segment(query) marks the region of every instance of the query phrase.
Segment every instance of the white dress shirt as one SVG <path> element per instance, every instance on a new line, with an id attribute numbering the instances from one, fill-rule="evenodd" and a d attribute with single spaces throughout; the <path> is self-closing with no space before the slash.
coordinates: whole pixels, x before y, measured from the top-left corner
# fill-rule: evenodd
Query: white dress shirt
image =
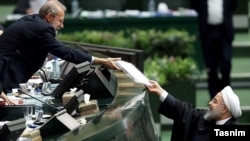
<path id="1" fill-rule="evenodd" d="M 164 101 L 168 95 L 168 94 L 165 90 L 160 96 L 159 98 L 161 102 L 165 102 Z"/>
<path id="2" fill-rule="evenodd" d="M 223 21 L 223 0 L 208 0 L 207 3 L 208 1 L 207 5 L 208 3 L 208 18 L 207 20 L 208 24 L 213 25 L 217 25 L 222 23 Z"/>
<path id="3" fill-rule="evenodd" d="M 216 125 L 222 125 L 232 117 L 230 117 L 225 119 L 217 121 L 216 120 Z"/>

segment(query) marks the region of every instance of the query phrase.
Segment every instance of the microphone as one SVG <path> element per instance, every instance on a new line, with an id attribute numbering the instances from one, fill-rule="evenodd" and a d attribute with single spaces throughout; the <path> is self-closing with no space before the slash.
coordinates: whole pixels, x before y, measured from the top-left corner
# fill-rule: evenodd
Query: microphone
<path id="1" fill-rule="evenodd" d="M 48 79 L 45 71 L 41 68 L 38 72 L 38 73 L 43 81 L 44 82 L 48 82 Z"/>
<path id="2" fill-rule="evenodd" d="M 35 97 L 24 91 L 20 88 L 19 87 L 18 91 L 24 94 L 29 96 L 34 99 L 43 103 L 44 104 L 45 104 L 54 109 L 58 111 L 61 111 L 63 109 L 60 109 L 43 101 Z"/>

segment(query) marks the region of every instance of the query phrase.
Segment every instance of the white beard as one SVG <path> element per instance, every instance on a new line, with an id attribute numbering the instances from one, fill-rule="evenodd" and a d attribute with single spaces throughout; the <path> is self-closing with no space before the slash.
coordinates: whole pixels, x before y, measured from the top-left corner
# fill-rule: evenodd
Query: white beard
<path id="1" fill-rule="evenodd" d="M 220 116 L 220 109 L 215 109 L 211 110 L 208 110 L 203 117 L 204 119 L 208 121 L 215 120 Z"/>

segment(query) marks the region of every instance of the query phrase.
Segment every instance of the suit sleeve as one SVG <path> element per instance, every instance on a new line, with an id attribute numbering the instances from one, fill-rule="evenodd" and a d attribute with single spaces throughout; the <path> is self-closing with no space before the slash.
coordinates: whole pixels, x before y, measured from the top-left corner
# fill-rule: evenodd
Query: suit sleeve
<path id="1" fill-rule="evenodd" d="M 158 110 L 159 113 L 167 117 L 176 121 L 181 120 L 187 116 L 189 112 L 195 108 L 191 103 L 181 101 L 173 96 L 169 94 L 165 100 L 164 101 L 160 106 Z"/>
<path id="2" fill-rule="evenodd" d="M 48 27 L 44 29 L 44 31 L 39 34 L 39 39 L 40 39 L 39 43 L 43 46 L 45 50 L 62 59 L 68 61 L 78 64 L 86 61 L 91 62 L 92 60 L 92 56 L 88 54 L 87 53 L 70 47 L 58 41 L 54 36 L 54 30 L 52 27 Z"/>

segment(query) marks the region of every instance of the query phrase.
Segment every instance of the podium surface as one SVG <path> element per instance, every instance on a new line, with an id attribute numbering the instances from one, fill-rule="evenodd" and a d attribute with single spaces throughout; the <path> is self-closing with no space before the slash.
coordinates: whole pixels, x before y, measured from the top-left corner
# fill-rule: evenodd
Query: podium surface
<path id="1" fill-rule="evenodd" d="M 131 79 L 122 72 L 114 72 L 118 80 L 118 85 L 117 92 L 116 96 L 112 102 L 108 107 L 92 118 L 86 118 L 88 122 L 76 130 L 60 134 L 53 135 L 45 138 L 42 140 L 51 140 L 55 139 L 60 140 L 74 140 L 91 141 L 95 140 L 110 141 L 108 140 L 116 141 L 125 140 L 123 141 L 138 140 L 143 140 L 158 141 L 159 139 L 158 133 L 155 130 L 153 118 L 148 100 L 148 96 L 143 85 L 134 83 Z M 79 120 L 83 117 L 80 117 L 75 120 Z"/>
<path id="2" fill-rule="evenodd" d="M 157 141 L 159 140 L 159 136 L 154 126 L 154 122 L 152 114 L 148 100 L 148 96 L 143 85 L 134 83 L 125 73 L 118 71 L 114 71 L 114 75 L 116 76 L 118 84 L 117 91 L 116 95 L 113 101 L 107 107 L 102 109 L 99 113 L 94 114 L 91 118 L 87 116 L 81 116 L 74 119 L 77 121 L 79 121 L 84 118 L 87 120 L 87 123 L 82 125 L 77 129 L 50 135 L 43 138 L 42 137 L 43 141 L 58 140 L 71 140 L 91 141 L 95 140 L 110 141 L 108 140 L 116 141 L 125 140 L 123 141 L 138 140 L 143 140 Z M 22 106 L 15 107 L 4 107 L 10 110 L 7 114 L 11 114 L 11 110 L 15 111 L 18 109 L 22 114 Z M 57 127 L 51 127 L 55 130 L 61 130 Z"/>

